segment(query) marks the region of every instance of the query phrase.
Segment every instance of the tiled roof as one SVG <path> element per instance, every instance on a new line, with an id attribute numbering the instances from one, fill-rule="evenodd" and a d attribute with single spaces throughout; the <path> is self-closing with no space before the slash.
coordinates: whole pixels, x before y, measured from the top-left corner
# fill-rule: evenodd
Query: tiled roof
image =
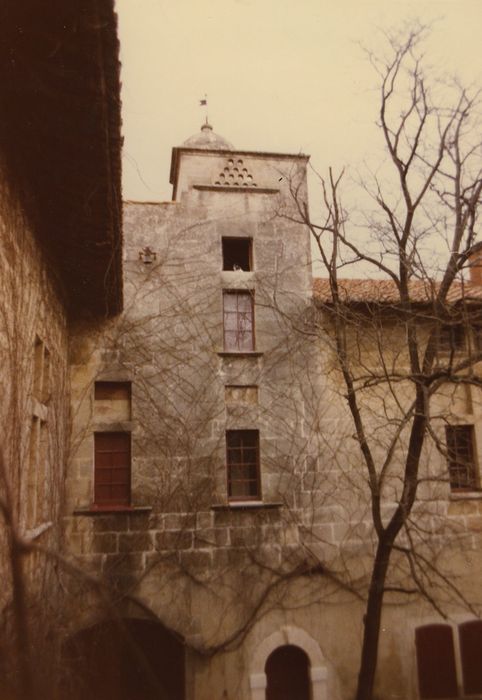
<path id="1" fill-rule="evenodd" d="M 393 305 L 398 303 L 400 299 L 397 288 L 393 280 L 389 279 L 378 280 L 370 279 L 339 279 L 338 284 L 341 300 L 346 303 L 360 303 Z M 415 303 L 426 304 L 433 301 L 441 283 L 429 279 L 412 281 L 409 284 L 411 300 Z M 467 282 L 458 281 L 453 283 L 446 300 L 453 303 L 462 299 L 478 301 L 482 301 L 482 286 Z M 329 280 L 325 278 L 315 278 L 313 284 L 313 295 L 315 300 L 321 303 L 330 304 L 332 300 Z"/>

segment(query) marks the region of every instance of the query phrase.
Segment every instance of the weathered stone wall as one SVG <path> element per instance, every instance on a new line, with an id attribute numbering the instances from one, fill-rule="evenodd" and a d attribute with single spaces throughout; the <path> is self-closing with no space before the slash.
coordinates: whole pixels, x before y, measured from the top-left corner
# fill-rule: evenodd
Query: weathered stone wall
<path id="1" fill-rule="evenodd" d="M 81 568 L 100 576 L 109 586 L 139 599 L 168 627 L 184 636 L 189 648 L 189 698 L 211 700 L 213 687 L 242 700 L 251 697 L 250 676 L 259 644 L 284 626 L 303 630 L 313 638 L 324 658 L 316 667 L 330 699 L 352 697 L 362 633 L 362 608 L 355 595 L 366 592 L 375 539 L 370 512 L 366 481 L 334 356 L 332 331 L 328 317 L 320 318 L 313 336 L 308 232 L 298 224 L 288 189 L 298 182 L 301 196 L 305 197 L 304 160 L 241 154 L 226 155 L 199 152 L 182 154 L 176 202 L 161 204 L 126 203 L 124 219 L 125 312 L 117 320 L 74 327 L 71 342 L 73 413 L 73 446 L 67 481 L 66 533 L 69 550 Z M 132 506 L 124 512 L 105 512 L 93 506 L 93 444 L 95 431 L 123 430 L 132 433 Z M 434 557 L 463 544 L 472 550 L 475 572 L 480 569 L 476 554 L 481 513 L 477 500 L 450 498 L 446 479 L 434 501 L 429 491 L 414 512 L 420 524 L 432 529 Z M 418 606 L 396 598 L 388 603 L 381 656 L 380 697 L 416 697 L 413 666 L 406 660 L 408 648 L 413 658 L 413 620 L 421 612 Z M 227 429 L 256 429 L 260 430 L 261 496 L 258 503 L 230 504 L 227 497 L 225 435 Z M 237 354 L 225 351 L 223 344 L 223 290 L 250 290 L 255 296 L 256 351 Z M 402 367 L 403 328 L 394 320 L 381 330 L 367 321 L 358 327 L 351 346 L 354 362 L 378 363 L 380 347 L 393 346 L 393 361 Z M 252 237 L 254 265 L 250 272 L 222 270 L 222 237 Z M 94 399 L 95 381 L 132 382 L 131 407 L 106 405 Z M 364 404 L 372 426 L 392 410 L 392 399 L 368 384 Z M 253 178 L 246 192 L 221 185 L 220 174 L 230 175 L 238 159 Z M 98 595 L 86 595 L 78 609 L 78 626 L 86 625 L 103 614 Z M 444 459 L 427 449 L 423 466 L 443 474 Z M 399 480 L 393 473 L 393 500 L 387 492 L 384 518 L 392 513 Z M 388 434 L 374 432 L 371 437 L 382 453 Z M 148 247 L 156 258 L 148 265 L 138 255 Z M 401 604 L 407 612 L 407 623 L 397 624 Z M 402 404 L 410 393 L 398 384 Z"/>
<path id="2" fill-rule="evenodd" d="M 56 611 L 58 589 L 55 557 L 60 551 L 60 513 L 64 484 L 64 469 L 67 459 L 69 398 L 68 393 L 68 342 L 66 314 L 55 278 L 18 205 L 6 185 L 2 183 L 0 194 L 0 390 L 1 451 L 0 496 L 2 507 L 0 534 L 1 569 L 4 574 L 0 602 L 0 612 L 4 625 L 5 652 L 14 654 L 6 664 L 13 675 L 16 667 L 14 646 L 18 625 L 26 622 L 34 643 L 39 642 L 57 624 Z M 9 532 L 29 544 L 41 545 L 53 553 L 53 558 L 27 550 L 9 549 Z M 12 567 L 17 567 L 17 596 L 23 595 L 26 606 L 22 620 L 18 619 L 18 609 L 12 603 Z"/>

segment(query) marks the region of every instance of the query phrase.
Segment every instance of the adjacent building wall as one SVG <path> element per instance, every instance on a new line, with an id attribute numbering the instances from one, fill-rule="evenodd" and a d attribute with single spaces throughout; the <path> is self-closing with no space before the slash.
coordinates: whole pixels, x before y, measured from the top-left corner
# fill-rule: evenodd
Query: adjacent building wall
<path id="1" fill-rule="evenodd" d="M 59 622 L 56 616 L 57 577 L 55 556 L 60 550 L 60 511 L 63 495 L 65 465 L 67 460 L 69 396 L 67 322 L 61 291 L 17 201 L 3 180 L 0 193 L 0 391 L 0 420 L 2 424 L 0 478 L 0 487 L 3 523 L 8 526 L 1 528 L 1 565 L 4 577 L 0 598 L 0 607 L 6 627 L 4 640 L 9 640 L 4 651 L 6 685 L 16 669 L 14 649 L 8 646 L 14 645 L 19 625 L 27 624 L 30 635 L 38 642 Z M 55 557 L 50 558 L 21 547 L 22 542 L 49 548 Z"/>

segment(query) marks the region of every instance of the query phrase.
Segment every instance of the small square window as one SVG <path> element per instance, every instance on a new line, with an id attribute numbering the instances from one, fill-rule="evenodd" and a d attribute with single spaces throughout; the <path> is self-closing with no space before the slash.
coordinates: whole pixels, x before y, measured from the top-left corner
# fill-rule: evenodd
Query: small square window
<path id="1" fill-rule="evenodd" d="M 259 500 L 261 496 L 259 460 L 259 430 L 227 430 L 226 435 L 228 490 L 228 500 Z"/>
<path id="2" fill-rule="evenodd" d="M 95 401 L 94 409 L 96 418 L 105 422 L 131 421 L 131 386 L 130 382 L 99 381 L 95 383 L 94 395 Z"/>
<path id="3" fill-rule="evenodd" d="M 256 405 L 258 402 L 258 387 L 255 385 L 227 385 L 225 388 L 225 401 L 227 405 L 235 406 L 246 405 Z"/>
<path id="4" fill-rule="evenodd" d="M 230 271 L 236 270 L 244 271 L 252 271 L 252 238 L 236 238 L 224 237 L 222 240 L 223 264 L 223 271 Z"/>
<path id="5" fill-rule="evenodd" d="M 452 425 L 446 427 L 447 457 L 451 490 L 474 490 L 477 486 L 477 474 L 474 445 L 474 431 L 472 425 Z"/>

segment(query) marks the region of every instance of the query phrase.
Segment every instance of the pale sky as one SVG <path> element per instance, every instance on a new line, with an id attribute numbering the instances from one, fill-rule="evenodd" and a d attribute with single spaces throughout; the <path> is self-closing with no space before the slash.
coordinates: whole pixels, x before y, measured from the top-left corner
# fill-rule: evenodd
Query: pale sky
<path id="1" fill-rule="evenodd" d="M 378 47 L 377 28 L 396 27 L 415 17 L 434 26 L 426 46 L 428 58 L 439 70 L 458 74 L 466 82 L 481 80 L 482 0 L 290 0 L 117 0 L 121 43 L 124 152 L 123 157 L 123 199 L 161 201 L 171 199 L 169 172 L 171 149 L 199 130 L 205 115 L 198 101 L 208 93 L 209 120 L 215 130 L 240 149 L 311 154 L 311 164 L 320 172 L 346 165 L 353 169 L 380 145 L 375 123 L 377 107 L 376 79 L 358 44 Z"/>

